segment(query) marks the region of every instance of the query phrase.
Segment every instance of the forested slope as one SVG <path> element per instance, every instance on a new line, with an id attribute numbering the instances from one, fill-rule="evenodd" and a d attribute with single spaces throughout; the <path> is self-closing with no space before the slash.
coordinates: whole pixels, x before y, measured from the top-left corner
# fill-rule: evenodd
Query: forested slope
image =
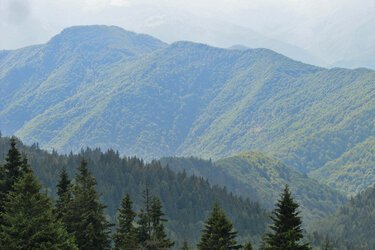
<path id="1" fill-rule="evenodd" d="M 146 186 L 151 190 L 152 194 L 160 197 L 163 203 L 163 208 L 169 220 L 166 226 L 173 239 L 180 243 L 186 236 L 192 244 L 197 241 L 201 234 L 203 222 L 208 216 L 214 202 L 218 202 L 234 225 L 235 229 L 238 230 L 241 242 L 251 239 L 254 243 L 259 242 L 269 220 L 268 214 L 258 203 L 243 199 L 229 193 L 223 188 L 216 186 L 211 186 L 205 179 L 198 177 L 189 177 L 183 173 L 178 174 L 167 168 L 162 167 L 157 161 L 147 164 L 137 157 L 121 158 L 118 153 L 112 150 L 103 153 L 99 149 L 93 150 L 87 149 L 78 154 L 60 155 L 55 152 L 51 154 L 39 148 L 35 145 L 28 147 L 19 142 L 18 146 L 21 152 L 26 154 L 35 174 L 51 195 L 55 195 L 58 177 L 62 167 L 66 167 L 71 179 L 83 156 L 87 160 L 89 169 L 91 169 L 98 182 L 98 189 L 102 194 L 101 201 L 108 206 L 107 212 L 113 221 L 123 196 L 128 192 L 134 203 L 136 211 L 140 208 L 142 200 L 142 193 Z M 0 158 L 2 163 L 9 148 L 9 139 L 3 136 L 0 140 Z"/>
<path id="2" fill-rule="evenodd" d="M 374 71 L 366 69 L 351 70 L 338 68 L 326 69 L 301 63 L 266 49 L 233 50 L 216 48 L 191 42 L 178 42 L 169 45 L 149 36 L 136 34 L 116 27 L 100 26 L 70 27 L 53 38 L 48 43 L 12 51 L 3 51 L 0 56 L 0 128 L 6 136 L 15 134 L 29 144 L 38 141 L 43 148 L 56 149 L 60 152 L 77 152 L 85 146 L 115 149 L 127 155 L 137 155 L 149 160 L 170 155 L 194 155 L 199 157 L 218 159 L 249 150 L 261 151 L 305 173 L 315 172 L 311 175 L 331 185 L 338 180 L 336 187 L 349 194 L 355 194 L 370 186 L 367 173 L 373 171 L 372 152 L 362 162 L 366 169 L 358 173 L 358 178 L 353 179 L 350 172 L 334 166 L 336 161 L 345 166 L 351 165 L 358 155 L 355 149 L 372 137 L 374 133 L 375 102 Z M 346 161 L 350 153 L 352 160 Z M 317 171 L 324 167 L 324 172 Z"/>
<path id="3" fill-rule="evenodd" d="M 185 170 L 189 174 L 206 177 L 212 183 L 227 187 L 228 190 L 243 197 L 248 197 L 259 202 L 268 209 L 272 209 L 284 187 L 288 184 L 300 206 L 304 222 L 309 222 L 326 217 L 328 215 L 332 214 L 342 205 L 347 202 L 345 195 L 311 178 L 280 162 L 261 153 L 248 151 L 237 155 L 219 160 L 215 162 L 194 158 L 180 158 L 174 157 L 164 158 L 161 160 L 162 164 L 167 165 L 174 170 L 181 171 Z"/>

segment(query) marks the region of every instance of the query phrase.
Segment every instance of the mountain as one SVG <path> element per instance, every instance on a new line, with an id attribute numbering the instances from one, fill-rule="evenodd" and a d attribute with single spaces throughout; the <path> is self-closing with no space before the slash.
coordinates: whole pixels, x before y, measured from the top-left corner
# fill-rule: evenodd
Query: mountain
<path id="1" fill-rule="evenodd" d="M 127 155 L 138 155 L 148 160 L 165 156 L 194 156 L 216 160 L 249 150 L 260 151 L 300 171 L 309 174 L 352 152 L 358 146 L 371 138 L 374 133 L 375 93 L 373 86 L 375 72 L 367 69 L 348 70 L 339 68 L 327 69 L 300 63 L 267 49 L 232 50 L 216 48 L 192 42 L 177 42 L 169 45 L 151 37 L 126 31 L 116 27 L 99 26 L 69 27 L 46 44 L 10 51 L 0 53 L 0 128 L 5 135 L 15 134 L 29 144 L 39 142 L 45 149 L 55 149 L 61 152 L 78 151 L 85 146 L 117 149 Z M 357 181 L 346 177 L 347 185 L 356 185 Z M 365 158 L 364 162 L 373 170 L 370 158 Z M 354 192 L 365 190 L 369 186 L 365 184 Z M 330 176 L 337 175 L 333 168 Z M 322 176 L 313 175 L 320 180 Z"/>
<path id="2" fill-rule="evenodd" d="M 347 202 L 345 196 L 334 189 L 322 184 L 315 180 L 280 162 L 261 153 L 248 151 L 231 157 L 219 160 L 215 162 L 202 160 L 195 158 L 179 158 L 171 157 L 161 159 L 162 164 L 167 165 L 173 170 L 178 171 L 184 170 L 189 174 L 203 177 L 208 179 L 211 183 L 226 187 L 230 191 L 243 197 L 248 197 L 259 202 L 266 208 L 271 210 L 278 199 L 286 184 L 288 184 L 296 200 L 300 205 L 304 222 L 308 223 L 325 217 L 333 213 L 342 205 Z"/>
<path id="3" fill-rule="evenodd" d="M 200 236 L 203 223 L 208 217 L 213 205 L 217 201 L 228 217 L 233 223 L 235 229 L 239 231 L 239 241 L 244 242 L 250 240 L 254 243 L 258 244 L 269 220 L 267 211 L 260 207 L 258 203 L 243 199 L 227 192 L 224 188 L 210 185 L 205 179 L 196 177 L 189 177 L 183 173 L 176 173 L 169 169 L 161 166 L 159 162 L 155 161 L 145 164 L 143 160 L 135 157 L 120 157 L 118 152 L 110 150 L 104 153 L 97 149 L 93 150 L 89 149 L 83 150 L 78 154 L 60 155 L 55 151 L 51 153 L 40 149 L 36 143 L 30 147 L 18 142 L 17 146 L 22 153 L 26 154 L 30 164 L 36 176 L 50 195 L 55 195 L 59 174 L 64 166 L 72 179 L 76 170 L 83 156 L 88 163 L 88 167 L 98 182 L 98 190 L 102 193 L 101 201 L 108 206 L 106 211 L 111 220 L 115 222 L 115 217 L 122 198 L 128 192 L 134 202 L 135 211 L 139 211 L 143 201 L 142 192 L 147 186 L 153 195 L 157 195 L 162 200 L 164 213 L 165 212 L 169 221 L 165 224 L 172 239 L 177 241 L 177 245 L 182 242 L 184 238 L 188 238 L 190 244 L 196 244 Z M 9 148 L 9 138 L 3 136 L 0 140 L 0 164 L 2 164 Z"/>
<path id="4" fill-rule="evenodd" d="M 319 232 L 333 238 L 345 239 L 344 241 L 349 242 L 353 247 L 349 249 L 360 249 L 369 250 L 375 248 L 375 238 L 373 237 L 375 234 L 374 222 L 375 218 L 375 187 L 370 187 L 365 191 L 353 198 L 351 200 L 348 204 L 339 209 L 337 213 L 317 223 L 309 228 L 309 230 Z"/>

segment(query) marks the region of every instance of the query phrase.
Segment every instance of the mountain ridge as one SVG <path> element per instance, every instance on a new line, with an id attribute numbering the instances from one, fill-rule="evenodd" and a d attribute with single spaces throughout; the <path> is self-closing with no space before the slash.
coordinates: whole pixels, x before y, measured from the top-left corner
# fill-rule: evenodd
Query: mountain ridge
<path id="1" fill-rule="evenodd" d="M 45 45 L 8 52 L 0 61 L 0 91 L 3 101 L 0 105 L 0 128 L 5 135 L 15 134 L 29 144 L 36 142 L 48 149 L 56 149 L 62 152 L 77 151 L 86 146 L 117 149 L 128 155 L 138 155 L 149 160 L 165 156 L 179 156 L 194 155 L 199 157 L 218 159 L 247 150 L 260 151 L 308 174 L 317 170 L 348 152 L 371 136 L 375 130 L 372 125 L 375 102 L 375 90 L 372 85 L 375 75 L 375 71 L 366 69 L 349 70 L 340 68 L 327 69 L 297 62 L 268 49 L 230 50 L 189 42 L 178 42 L 168 45 L 157 39 L 141 36 L 148 42 L 138 42 L 139 35 L 116 28 L 104 26 L 84 26 L 77 29 L 90 30 L 107 30 L 108 40 L 95 36 L 91 39 L 81 38 L 83 32 L 74 32 L 74 45 L 68 54 L 60 52 L 68 48 L 63 44 L 45 50 Z M 131 41 L 124 44 L 110 40 L 121 41 L 130 35 Z M 119 43 L 127 49 L 118 51 Z M 364 186 L 354 192 L 359 192 L 368 186 Z"/>

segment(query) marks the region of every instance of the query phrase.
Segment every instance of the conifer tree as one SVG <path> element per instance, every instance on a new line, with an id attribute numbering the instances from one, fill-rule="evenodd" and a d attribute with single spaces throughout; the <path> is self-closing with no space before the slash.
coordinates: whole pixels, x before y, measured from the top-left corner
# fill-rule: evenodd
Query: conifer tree
<path id="1" fill-rule="evenodd" d="M 95 188 L 97 182 L 87 167 L 87 162 L 83 158 L 80 165 L 77 169 L 78 171 L 75 178 L 75 184 L 72 190 L 73 197 L 68 207 L 68 212 L 66 221 L 68 232 L 74 233 L 79 250 L 97 250 L 110 249 L 111 243 L 110 228 L 113 224 L 108 223 L 104 214 L 104 209 L 107 207 L 99 202 L 99 194 Z"/>
<path id="2" fill-rule="evenodd" d="M 303 237 L 302 230 L 301 226 L 302 222 L 298 209 L 299 205 L 295 202 L 291 196 L 288 185 L 286 185 L 283 193 L 280 198 L 276 204 L 276 209 L 272 213 L 271 220 L 272 218 L 273 224 L 269 227 L 274 231 L 265 234 L 263 241 L 263 249 L 282 250 L 307 250 L 312 248 L 307 244 L 303 244 L 299 242 Z"/>
<path id="3" fill-rule="evenodd" d="M 169 239 L 168 238 L 164 228 L 164 223 L 168 220 L 164 218 L 165 214 L 162 210 L 162 204 L 161 200 L 157 197 L 154 196 L 151 203 L 151 211 L 152 229 L 152 233 L 151 237 L 153 241 L 154 242 L 155 242 L 159 249 L 168 249 L 174 245 L 174 242 L 173 242 Z"/>
<path id="4" fill-rule="evenodd" d="M 115 250 L 129 250 L 136 249 L 138 244 L 137 243 L 136 230 L 133 224 L 136 214 L 133 210 L 132 203 L 133 203 L 130 198 L 129 193 L 122 199 L 121 206 L 118 210 L 119 211 L 118 220 L 119 225 L 113 237 L 115 245 Z"/>
<path id="5" fill-rule="evenodd" d="M 219 207 L 218 203 L 216 201 L 215 203 L 209 217 L 205 222 L 205 225 L 202 231 L 203 233 L 199 242 L 197 246 L 199 250 L 210 250 L 233 249 L 239 249 L 243 247 L 237 243 L 236 239 L 238 232 L 233 231 L 233 226 L 231 222 L 227 219 L 223 211 Z"/>
<path id="6" fill-rule="evenodd" d="M 21 155 L 16 147 L 16 140 L 13 136 L 10 140 L 10 146 L 11 146 L 8 152 L 5 165 L 3 167 L 2 173 L 3 177 L 2 182 L 3 180 L 2 192 L 6 193 L 12 190 L 13 190 L 13 185 L 22 175 L 22 169 L 23 163 L 21 157 Z"/>
<path id="7" fill-rule="evenodd" d="M 149 189 L 148 190 L 147 186 L 143 192 L 143 204 L 138 215 L 139 219 L 138 218 L 137 224 L 139 225 L 137 229 L 137 240 L 140 245 L 144 245 L 145 243 L 146 242 L 151 240 L 151 197 Z"/>
<path id="8" fill-rule="evenodd" d="M 78 249 L 75 243 L 73 236 L 68 234 L 64 225 L 60 222 L 56 222 L 52 211 L 53 209 L 52 202 L 45 193 L 41 193 L 41 186 L 35 178 L 31 171 L 18 178 L 18 182 L 14 183 L 13 190 L 7 193 L 7 198 L 4 206 L 3 223 L 1 226 L 0 243 L 0 249 L 49 249 L 56 250 L 60 249 L 69 250 Z"/>
<path id="9" fill-rule="evenodd" d="M 23 175 L 23 170 L 29 169 L 26 157 L 22 162 L 21 155 L 16 147 L 16 138 L 12 137 L 10 140 L 10 148 L 7 155 L 6 159 L 6 163 L 0 168 L 0 224 L 2 224 L 2 220 L 1 216 L 4 211 L 4 206 L 6 201 L 7 193 L 13 191 L 13 186 L 16 181 Z"/>
<path id="10" fill-rule="evenodd" d="M 166 216 L 162 210 L 162 203 L 158 197 L 152 197 L 148 188 L 146 187 L 143 194 L 143 205 L 140 210 L 138 223 L 137 234 L 138 242 L 143 248 L 148 249 L 168 249 L 175 244 L 169 239 L 168 239 L 164 229 L 164 225 L 163 223 L 167 221 L 163 216 Z"/>
<path id="11" fill-rule="evenodd" d="M 63 167 L 61 172 L 60 172 L 58 185 L 56 185 L 58 198 L 55 204 L 55 212 L 57 219 L 61 219 L 63 223 L 67 223 L 67 216 L 69 204 L 72 198 L 72 186 L 71 182 L 69 178 L 65 167 Z"/>

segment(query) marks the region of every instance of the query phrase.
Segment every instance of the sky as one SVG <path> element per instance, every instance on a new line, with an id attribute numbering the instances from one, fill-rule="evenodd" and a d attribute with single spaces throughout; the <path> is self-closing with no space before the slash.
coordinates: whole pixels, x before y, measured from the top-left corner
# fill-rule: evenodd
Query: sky
<path id="1" fill-rule="evenodd" d="M 226 46 L 231 43 L 236 44 L 249 40 L 247 45 L 252 44 L 248 37 L 238 36 L 239 32 L 254 37 L 259 36 L 257 45 L 265 38 L 274 40 L 303 49 L 328 61 L 335 61 L 348 57 L 354 57 L 374 49 L 375 35 L 371 35 L 375 29 L 375 0 L 215 0 L 191 0 L 187 1 L 177 0 L 0 0 L 0 49 L 14 49 L 45 42 L 68 26 L 98 24 L 115 25 L 131 31 L 151 34 L 167 42 L 172 42 L 178 40 L 192 40 L 208 43 L 217 46 Z M 238 34 L 232 35 L 234 29 Z M 220 31 L 226 35 L 220 36 Z"/>

